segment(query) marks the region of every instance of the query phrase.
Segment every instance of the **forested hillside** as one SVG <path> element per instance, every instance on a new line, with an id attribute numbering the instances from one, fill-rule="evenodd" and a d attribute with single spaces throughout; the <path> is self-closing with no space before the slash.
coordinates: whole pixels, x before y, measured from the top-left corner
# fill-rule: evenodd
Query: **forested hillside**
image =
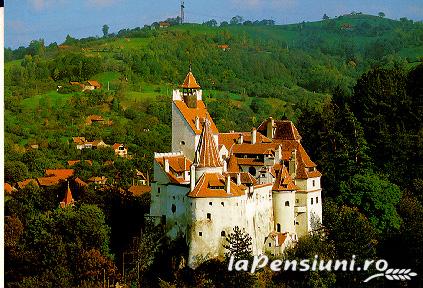
<path id="1" fill-rule="evenodd" d="M 183 245 L 165 243 L 157 231 L 148 231 L 149 239 L 133 243 L 144 223 L 142 214 L 148 212 L 149 198 L 131 197 L 120 192 L 130 186 L 138 170 L 151 176 L 154 151 L 170 151 L 171 135 L 171 93 L 183 80 L 190 66 L 203 90 L 205 102 L 220 132 L 232 130 L 248 131 L 270 116 L 276 119 L 288 118 L 297 125 L 305 148 L 322 173 L 324 223 L 327 233 L 305 237 L 287 254 L 292 258 L 313 258 L 316 253 L 328 258 L 345 259 L 355 255 L 361 260 L 383 258 L 399 267 L 422 271 L 423 224 L 423 141 L 422 117 L 423 113 L 423 24 L 403 18 L 398 21 L 376 16 L 355 13 L 331 19 L 287 25 L 275 25 L 270 21 L 254 21 L 173 25 L 168 28 L 160 28 L 157 22 L 142 28 L 126 29 L 99 37 L 76 39 L 69 35 L 64 43 L 46 43 L 41 39 L 32 41 L 29 46 L 5 50 L 5 182 L 15 186 L 18 181 L 43 176 L 46 169 L 67 168 L 67 160 L 92 160 L 92 166 L 80 163 L 75 166 L 75 175 L 85 181 L 92 176 L 106 176 L 114 186 L 108 191 L 74 189 L 78 205 L 74 211 L 57 210 L 66 188 L 63 184 L 47 191 L 34 187 L 28 187 L 6 197 L 6 275 L 10 287 L 33 287 L 34 283 L 56 283 L 52 287 L 95 287 L 105 273 L 113 280 L 122 279 L 122 253 L 130 251 L 137 245 L 143 249 L 141 276 L 133 271 L 126 276 L 145 285 L 173 285 L 182 287 L 249 287 L 254 282 L 267 287 L 356 287 L 362 279 L 355 274 L 329 272 L 325 274 L 309 272 L 300 276 L 262 270 L 258 275 L 240 274 L 228 275 L 224 261 L 209 261 L 195 271 L 174 266 L 173 259 L 183 253 Z M 112 149 L 76 150 L 71 138 L 78 136 L 94 141 L 100 139 L 109 144 L 122 143 L 128 148 L 130 159 L 117 159 Z M 97 80 L 102 88 L 81 92 L 80 86 L 69 83 Z M 101 115 L 109 125 L 86 125 L 89 115 Z M 164 242 L 156 247 L 145 248 L 148 241 Z M 92 236 L 84 227 L 91 227 Z M 384 285 L 374 280 L 373 285 Z"/>

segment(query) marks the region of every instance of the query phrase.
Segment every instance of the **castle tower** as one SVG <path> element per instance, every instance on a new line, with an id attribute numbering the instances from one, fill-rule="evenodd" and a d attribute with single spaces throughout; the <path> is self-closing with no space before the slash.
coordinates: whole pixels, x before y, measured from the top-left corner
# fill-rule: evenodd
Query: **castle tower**
<path id="1" fill-rule="evenodd" d="M 181 85 L 182 91 L 183 100 L 189 108 L 197 108 L 197 91 L 201 88 L 197 82 L 193 74 L 191 68 L 191 64 L 189 70 L 189 71 L 185 78 L 184 83 Z"/>
<path id="2" fill-rule="evenodd" d="M 294 183 L 288 172 L 287 168 L 284 165 L 279 171 L 275 182 L 272 189 L 272 196 L 274 216 L 275 231 L 284 233 L 287 232 L 291 233 L 295 233 L 295 192 L 297 188 Z"/>
<path id="3" fill-rule="evenodd" d="M 207 118 L 203 124 L 203 128 L 200 137 L 196 152 L 194 163 L 196 167 L 195 176 L 196 181 L 205 173 L 218 173 L 222 174 L 224 165 L 220 159 L 219 154 L 215 140 L 212 131 L 210 122 Z"/>
<path id="4" fill-rule="evenodd" d="M 194 161 L 195 155 L 205 119 L 207 118 L 210 123 L 213 136 L 215 138 L 216 146 L 218 148 L 218 130 L 216 126 L 213 122 L 202 99 L 202 91 L 193 74 L 190 66 L 190 69 L 183 83 L 180 87 L 180 89 L 173 90 L 172 107 L 172 152 L 181 152 L 192 161 Z"/>

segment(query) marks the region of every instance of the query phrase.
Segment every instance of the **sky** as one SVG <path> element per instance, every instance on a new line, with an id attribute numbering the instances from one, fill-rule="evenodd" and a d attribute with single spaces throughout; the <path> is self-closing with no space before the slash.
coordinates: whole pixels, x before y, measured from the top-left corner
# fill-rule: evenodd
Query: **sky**
<path id="1" fill-rule="evenodd" d="M 180 9 L 180 0 L 8 0 L 5 4 L 5 46 L 15 49 L 21 46 L 27 46 L 31 40 L 44 39 L 47 45 L 53 42 L 62 43 L 68 34 L 75 38 L 80 38 L 94 36 L 102 36 L 102 26 L 106 24 L 110 27 L 109 32 L 113 33 L 126 28 L 142 27 L 146 24 L 178 16 Z M 273 19 L 277 24 L 296 23 L 303 21 L 316 21 L 321 19 L 324 13 L 331 17 L 349 13 L 353 11 L 376 15 L 381 11 L 385 13 L 387 18 L 396 19 L 404 17 L 417 21 L 423 20 L 423 0 L 347 0 L 341 1 L 331 0 L 185 0 L 185 22 L 200 23 L 215 18 L 218 22 L 229 21 L 234 15 L 240 15 L 246 20 Z"/>

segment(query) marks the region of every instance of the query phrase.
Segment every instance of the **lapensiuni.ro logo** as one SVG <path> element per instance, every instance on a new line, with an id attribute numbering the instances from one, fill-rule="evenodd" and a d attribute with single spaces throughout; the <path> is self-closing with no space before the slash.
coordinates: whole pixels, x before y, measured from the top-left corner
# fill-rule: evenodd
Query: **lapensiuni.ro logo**
<path id="1" fill-rule="evenodd" d="M 363 280 L 364 283 L 378 277 L 384 277 L 389 280 L 411 280 L 411 277 L 417 276 L 417 273 L 411 271 L 411 269 L 398 269 L 388 268 L 388 262 L 382 259 L 376 260 L 365 260 L 362 266 L 356 266 L 356 257 L 354 254 L 350 260 L 326 260 L 320 259 L 316 254 L 313 260 L 305 259 L 299 261 L 295 260 L 285 260 L 277 259 L 269 262 L 269 258 L 265 255 L 261 255 L 259 256 L 254 256 L 253 261 L 245 260 L 235 260 L 234 256 L 230 257 L 228 268 L 229 271 L 242 271 L 254 273 L 259 269 L 263 268 L 268 265 L 272 271 L 298 271 L 302 272 L 309 271 L 366 271 L 373 265 L 374 267 L 379 273 L 374 274 Z"/>

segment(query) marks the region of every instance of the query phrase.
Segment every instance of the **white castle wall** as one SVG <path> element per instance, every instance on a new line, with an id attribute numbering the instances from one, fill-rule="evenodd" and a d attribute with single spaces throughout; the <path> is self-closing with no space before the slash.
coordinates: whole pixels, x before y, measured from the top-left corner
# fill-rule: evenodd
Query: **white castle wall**
<path id="1" fill-rule="evenodd" d="M 172 102 L 172 152 L 182 151 L 186 157 L 193 161 L 195 153 L 195 149 L 197 146 L 199 137 L 196 137 L 194 132 L 186 121 L 181 113 L 174 103 Z"/>
<path id="2" fill-rule="evenodd" d="M 191 198 L 190 213 L 189 217 L 191 222 L 189 231 L 187 235 L 189 247 L 189 253 L 188 266 L 195 267 L 201 262 L 212 257 L 223 256 L 225 251 L 223 247 L 226 235 L 232 232 L 233 227 L 237 225 L 241 228 L 246 228 L 246 213 L 245 209 L 246 200 L 246 196 L 239 197 L 219 198 Z M 211 219 L 206 218 L 208 213 L 210 213 Z M 221 235 L 224 230 L 225 236 Z"/>
<path id="3" fill-rule="evenodd" d="M 273 205 L 275 228 L 274 226 L 275 231 L 284 233 L 287 232 L 291 233 L 295 233 L 295 214 L 294 210 L 295 202 L 295 191 L 283 191 L 279 192 L 275 191 L 273 193 Z M 280 227 L 280 231 L 278 231 L 278 227 Z"/>

